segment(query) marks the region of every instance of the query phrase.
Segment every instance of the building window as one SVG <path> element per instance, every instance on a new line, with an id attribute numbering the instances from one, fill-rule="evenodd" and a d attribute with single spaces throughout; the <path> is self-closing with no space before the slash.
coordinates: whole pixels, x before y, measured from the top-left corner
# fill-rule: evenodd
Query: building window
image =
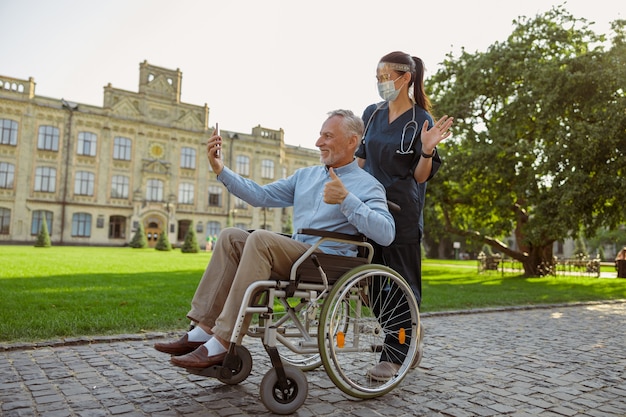
<path id="1" fill-rule="evenodd" d="M 88 132 L 79 132 L 78 137 L 78 146 L 77 153 L 78 155 L 95 156 L 96 154 L 97 137 L 94 133 Z"/>
<path id="2" fill-rule="evenodd" d="M 209 186 L 208 189 L 208 205 L 210 206 L 217 207 L 221 207 L 222 205 L 222 188 L 217 186 Z"/>
<path id="3" fill-rule="evenodd" d="M 221 230 L 221 226 L 219 222 L 213 221 L 208 221 L 206 227 L 206 235 L 209 236 L 218 236 Z"/>
<path id="4" fill-rule="evenodd" d="M 37 167 L 35 173 L 35 181 L 34 190 L 40 192 L 47 192 L 54 193 L 56 190 L 56 169 L 49 167 Z"/>
<path id="5" fill-rule="evenodd" d="M 182 204 L 194 204 L 194 188 L 193 184 L 185 183 L 181 183 L 179 186 L 178 202 Z"/>
<path id="6" fill-rule="evenodd" d="M 4 208 L 0 208 L 0 234 L 5 235 L 5 234 L 9 234 L 11 217 L 11 210 Z"/>
<path id="7" fill-rule="evenodd" d="M 88 213 L 75 213 L 72 217 L 72 231 L 71 233 L 73 237 L 91 237 L 91 222 L 92 216 Z"/>
<path id="8" fill-rule="evenodd" d="M 184 241 L 186 235 L 188 231 L 191 224 L 191 220 L 180 220 L 178 223 L 178 233 L 177 237 L 178 241 Z"/>
<path id="9" fill-rule="evenodd" d="M 55 127 L 51 126 L 39 126 L 38 145 L 38 149 L 43 150 L 58 151 L 59 139 L 59 129 Z"/>
<path id="10" fill-rule="evenodd" d="M 261 167 L 261 175 L 263 179 L 274 179 L 274 161 L 265 159 L 266 160 L 262 160 Z"/>
<path id="11" fill-rule="evenodd" d="M 113 159 L 120 160 L 131 160 L 131 139 L 124 137 L 114 137 L 114 150 Z"/>
<path id="12" fill-rule="evenodd" d="M 192 169 L 196 169 L 196 150 L 192 148 L 187 147 L 183 147 L 181 151 L 181 168 Z"/>
<path id="13" fill-rule="evenodd" d="M 95 175 L 93 173 L 85 171 L 78 171 L 76 174 L 74 194 L 79 195 L 93 196 L 94 192 Z"/>
<path id="14" fill-rule="evenodd" d="M 5 145 L 13 145 L 13 146 L 17 145 L 17 133 L 18 125 L 15 121 L 7 119 L 0 119 L 0 144 Z"/>
<path id="15" fill-rule="evenodd" d="M 109 220 L 109 238 L 114 239 L 125 239 L 126 221 L 126 217 L 122 216 L 111 216 Z"/>
<path id="16" fill-rule="evenodd" d="M 31 235 L 38 235 L 41 229 L 41 224 L 45 218 L 47 225 L 49 234 L 51 237 L 53 232 L 52 227 L 53 214 L 51 211 L 37 210 L 33 212 L 31 224 Z"/>
<path id="17" fill-rule="evenodd" d="M 0 162 L 0 188 L 8 189 L 12 189 L 14 184 L 14 165 L 9 163 L 4 162 Z"/>
<path id="18" fill-rule="evenodd" d="M 147 181 L 146 194 L 146 199 L 149 201 L 155 201 L 160 202 L 164 201 L 163 198 L 163 181 L 155 179 L 151 179 Z"/>
<path id="19" fill-rule="evenodd" d="M 129 177 L 120 175 L 116 175 L 112 177 L 111 196 L 113 198 L 128 198 L 129 194 Z"/>
<path id="20" fill-rule="evenodd" d="M 250 174 L 250 160 L 248 156 L 243 156 L 241 155 L 236 157 L 236 172 L 241 175 L 244 176 L 249 176 Z"/>

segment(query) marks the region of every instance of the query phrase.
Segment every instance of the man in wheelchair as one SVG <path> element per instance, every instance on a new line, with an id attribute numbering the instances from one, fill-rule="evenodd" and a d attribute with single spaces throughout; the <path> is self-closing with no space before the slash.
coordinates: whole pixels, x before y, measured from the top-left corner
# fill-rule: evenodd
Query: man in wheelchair
<path id="1" fill-rule="evenodd" d="M 321 165 L 299 169 L 291 176 L 263 186 L 236 174 L 223 165 L 222 139 L 216 131 L 206 144 L 210 164 L 217 177 L 232 194 L 254 206 L 269 207 L 293 207 L 294 216 L 293 220 L 294 230 L 315 229 L 354 235 L 361 233 L 384 247 L 391 244 L 395 236 L 395 224 L 388 208 L 384 187 L 372 176 L 358 166 L 354 154 L 360 142 L 364 127 L 361 119 L 348 110 L 336 110 L 329 113 L 316 144 L 320 151 Z M 293 263 L 320 238 L 296 233 L 291 237 L 264 230 L 249 232 L 235 228 L 226 228 L 221 232 L 213 250 L 213 254 L 193 297 L 187 317 L 197 325 L 175 342 L 155 343 L 156 350 L 173 355 L 170 363 L 185 368 L 201 369 L 221 364 L 225 357 L 246 289 L 255 281 L 266 280 L 271 276 L 288 276 Z M 356 257 L 356 247 L 348 243 L 336 242 L 323 242 L 318 249 L 326 253 Z"/>

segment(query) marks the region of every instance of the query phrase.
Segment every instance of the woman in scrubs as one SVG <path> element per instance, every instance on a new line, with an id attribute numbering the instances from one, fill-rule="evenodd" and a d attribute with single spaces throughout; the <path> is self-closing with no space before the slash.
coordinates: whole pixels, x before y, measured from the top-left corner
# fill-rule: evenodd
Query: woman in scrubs
<path id="1" fill-rule="evenodd" d="M 435 147 L 451 134 L 450 129 L 453 119 L 445 115 L 435 123 L 430 113 L 431 104 L 424 90 L 424 66 L 421 59 L 402 52 L 393 52 L 381 58 L 376 71 L 378 90 L 383 101 L 369 106 L 365 110 L 362 117 L 366 127 L 362 142 L 356 153 L 359 165 L 379 180 L 386 188 L 388 201 L 400 207 L 392 212 L 396 225 L 396 238 L 390 246 L 376 248 L 374 261 L 389 266 L 403 276 L 412 288 L 419 306 L 422 298 L 421 277 L 421 240 L 423 233 L 423 209 L 427 181 L 434 176 L 442 163 Z M 383 352 L 380 363 L 370 371 L 370 377 L 382 380 L 390 378 L 402 362 L 404 357 Z M 418 365 L 421 358 L 421 350 L 414 365 Z"/>

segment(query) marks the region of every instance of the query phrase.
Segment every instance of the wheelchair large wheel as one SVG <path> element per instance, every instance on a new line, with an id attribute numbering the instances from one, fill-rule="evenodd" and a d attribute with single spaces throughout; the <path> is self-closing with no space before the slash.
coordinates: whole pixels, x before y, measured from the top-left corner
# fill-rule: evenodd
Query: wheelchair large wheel
<path id="1" fill-rule="evenodd" d="M 261 400 L 268 410 L 276 414 L 280 414 L 284 415 L 293 413 L 303 404 L 307 397 L 308 393 L 308 383 L 305 375 L 302 370 L 292 366 L 286 365 L 283 368 L 286 375 L 287 385 L 286 389 L 281 389 L 276 371 L 273 367 L 266 373 L 261 382 L 260 387 L 260 392 Z"/>
<path id="2" fill-rule="evenodd" d="M 348 395 L 359 398 L 373 398 L 387 393 L 399 384 L 409 371 L 416 358 L 418 345 L 419 312 L 416 300 L 410 287 L 398 273 L 386 266 L 369 264 L 355 268 L 344 275 L 335 283 L 323 306 L 320 316 L 320 331 L 318 337 L 321 359 L 327 373 L 336 386 Z M 376 374 L 371 369 L 382 361 L 391 362 L 394 373 L 388 379 Z"/>
<path id="3" fill-rule="evenodd" d="M 284 311 L 274 311 L 273 324 L 277 329 L 277 343 L 276 347 L 283 362 L 298 368 L 304 371 L 308 371 L 318 368 L 322 363 L 317 345 L 318 341 L 317 332 L 318 334 L 319 312 L 321 305 L 316 304 L 312 309 L 307 300 L 298 300 L 290 299 L 288 305 L 288 300 L 280 299 L 281 304 L 283 304 Z"/>

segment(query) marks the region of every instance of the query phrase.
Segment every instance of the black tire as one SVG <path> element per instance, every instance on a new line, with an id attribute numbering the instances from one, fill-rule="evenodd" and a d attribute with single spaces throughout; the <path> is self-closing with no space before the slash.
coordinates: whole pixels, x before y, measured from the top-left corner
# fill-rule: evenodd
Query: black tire
<path id="1" fill-rule="evenodd" d="M 286 415 L 294 413 L 306 400 L 308 393 L 308 382 L 303 371 L 291 365 L 284 365 L 284 369 L 289 387 L 284 393 L 278 385 L 278 378 L 276 370 L 272 368 L 266 373 L 261 382 L 260 387 L 260 396 L 263 403 L 268 410 L 276 414 Z"/>
<path id="2" fill-rule="evenodd" d="M 252 368 L 252 357 L 248 349 L 243 346 L 239 345 L 235 347 L 238 359 L 240 360 L 236 369 L 230 370 L 230 373 L 223 376 L 219 376 L 218 379 L 220 382 L 230 385 L 234 385 L 238 384 L 246 379 L 250 375 Z M 228 372 L 228 370 L 224 368 L 223 372 Z"/>

